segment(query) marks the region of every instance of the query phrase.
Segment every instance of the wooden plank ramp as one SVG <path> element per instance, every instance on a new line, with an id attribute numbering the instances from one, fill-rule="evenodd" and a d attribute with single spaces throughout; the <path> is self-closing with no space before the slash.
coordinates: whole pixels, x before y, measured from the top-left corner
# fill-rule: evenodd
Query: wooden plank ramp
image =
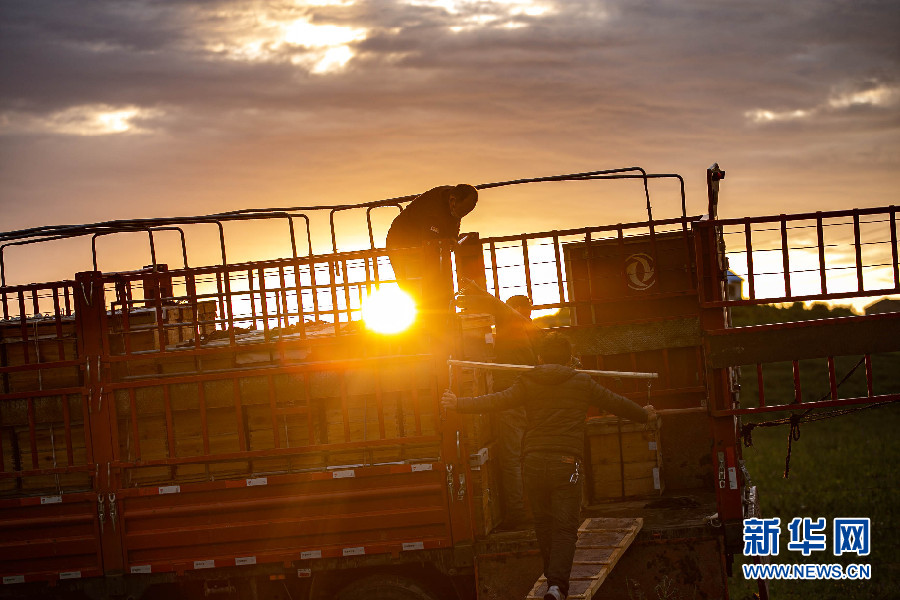
<path id="1" fill-rule="evenodd" d="M 579 529 L 570 581 L 568 600 L 591 600 L 624 553 L 634 540 L 643 525 L 643 518 L 589 518 L 584 521 Z M 527 596 L 525 600 L 543 600 L 547 587 L 546 578 L 542 575 Z"/>

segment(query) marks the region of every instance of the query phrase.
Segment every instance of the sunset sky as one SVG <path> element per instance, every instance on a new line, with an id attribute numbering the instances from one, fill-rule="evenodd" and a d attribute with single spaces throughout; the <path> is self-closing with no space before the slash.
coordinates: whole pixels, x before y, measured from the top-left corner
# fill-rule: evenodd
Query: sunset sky
<path id="1" fill-rule="evenodd" d="M 1 0 L 0 11 L 0 230 L 126 218 L 206 214 L 243 208 L 351 203 L 414 194 L 440 184 L 467 182 L 472 184 L 636 165 L 653 172 L 680 173 L 687 181 L 689 214 L 705 213 L 705 169 L 716 160 L 726 171 L 720 214 L 728 217 L 900 204 L 900 4 L 894 1 L 760 0 L 751 2 L 673 1 L 430 0 L 320 1 L 113 0 L 86 2 Z M 643 203 L 639 188 L 578 183 L 488 191 L 463 226 L 485 236 L 640 219 Z M 10 256 L 12 279 L 27 281 L 40 261 L 66 275 L 89 267 L 89 256 L 46 250 Z M 663 185 L 654 200 L 656 215 L 673 216 L 679 211 L 674 189 Z M 265 236 L 237 235 L 242 242 L 266 245 Z M 316 233 L 316 245 L 328 243 L 327 228 Z"/>

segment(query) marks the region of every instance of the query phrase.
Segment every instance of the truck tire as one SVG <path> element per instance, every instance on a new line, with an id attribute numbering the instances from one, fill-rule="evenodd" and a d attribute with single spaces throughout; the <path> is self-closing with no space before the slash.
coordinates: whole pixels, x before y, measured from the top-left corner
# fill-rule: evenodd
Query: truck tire
<path id="1" fill-rule="evenodd" d="M 337 594 L 334 600 L 440 600 L 440 598 L 414 580 L 405 577 L 394 575 L 371 575 L 355 581 L 344 587 Z"/>

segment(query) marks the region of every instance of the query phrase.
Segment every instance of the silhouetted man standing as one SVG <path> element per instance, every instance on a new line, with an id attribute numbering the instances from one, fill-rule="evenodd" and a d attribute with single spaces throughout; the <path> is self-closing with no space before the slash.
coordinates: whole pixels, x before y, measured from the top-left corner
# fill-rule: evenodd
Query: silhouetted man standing
<path id="1" fill-rule="evenodd" d="M 441 259 L 437 241 L 446 240 L 455 245 L 459 236 L 461 219 L 475 208 L 478 198 L 478 190 L 467 183 L 454 186 L 438 186 L 416 197 L 394 220 L 387 234 L 386 247 L 399 286 L 416 298 L 421 308 L 427 310 L 446 309 L 453 295 L 452 286 L 446 290 L 441 278 Z"/>

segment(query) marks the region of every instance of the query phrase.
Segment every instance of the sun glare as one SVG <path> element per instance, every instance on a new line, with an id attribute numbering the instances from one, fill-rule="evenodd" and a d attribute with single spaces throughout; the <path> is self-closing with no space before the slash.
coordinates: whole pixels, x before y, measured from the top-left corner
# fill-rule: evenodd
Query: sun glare
<path id="1" fill-rule="evenodd" d="M 381 288 L 372 292 L 362 302 L 362 316 L 367 328 L 379 333 L 390 334 L 402 332 L 415 322 L 416 315 L 416 306 L 411 297 L 396 286 L 382 286 Z"/>

